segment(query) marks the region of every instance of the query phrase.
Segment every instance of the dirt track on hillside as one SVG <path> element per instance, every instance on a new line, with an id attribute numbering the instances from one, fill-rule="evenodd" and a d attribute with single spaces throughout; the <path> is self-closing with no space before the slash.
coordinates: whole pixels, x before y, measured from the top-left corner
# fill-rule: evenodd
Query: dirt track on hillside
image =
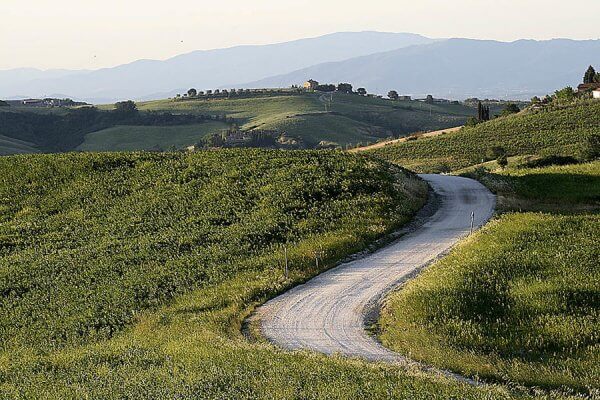
<path id="1" fill-rule="evenodd" d="M 435 131 L 429 132 L 421 134 L 408 136 L 397 139 L 381 142 L 371 145 L 348 150 L 351 153 L 355 153 L 384 147 L 391 144 L 405 142 L 409 140 L 408 138 L 411 137 L 425 138 L 438 136 L 447 133 L 451 133 L 460 130 L 462 126 Z"/>

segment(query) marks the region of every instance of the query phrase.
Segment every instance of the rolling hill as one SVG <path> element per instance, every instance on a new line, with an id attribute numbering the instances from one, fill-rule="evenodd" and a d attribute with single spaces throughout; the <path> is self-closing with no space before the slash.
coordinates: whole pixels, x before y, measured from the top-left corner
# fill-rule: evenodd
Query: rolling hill
<path id="1" fill-rule="evenodd" d="M 575 84 L 580 81 L 587 65 L 600 65 L 600 40 L 577 41 L 564 39 L 544 41 L 522 40 L 508 43 L 504 42 L 464 39 L 452 39 L 433 43 L 415 46 L 313 66 L 286 74 L 248 83 L 243 87 L 286 87 L 293 84 L 301 83 L 309 77 L 322 82 L 351 82 L 358 86 L 362 86 L 374 93 L 386 94 L 390 90 L 396 90 L 403 94 L 422 96 L 429 94 L 443 98 L 462 99 L 471 97 L 528 100 L 535 95 L 543 95 L 557 88 Z"/>
<path id="2" fill-rule="evenodd" d="M 504 388 L 472 388 L 465 384 L 390 367 L 303 353 L 281 352 L 271 346 L 247 341 L 240 330 L 241 322 L 255 305 L 335 264 L 337 260 L 368 245 L 376 238 L 407 221 L 425 200 L 426 188 L 414 175 L 372 159 L 334 152 L 288 152 L 249 150 L 227 150 L 185 154 L 77 154 L 35 155 L 0 158 L 0 206 L 4 212 L 0 231 L 0 327 L 0 376 L 0 397 L 15 399 L 145 398 L 160 399 L 187 399 L 360 398 L 368 389 L 369 399 L 445 397 L 486 400 L 495 396 L 508 397 Z M 289 278 L 282 275 L 282 245 L 287 245 L 290 264 Z M 315 254 L 321 255 L 320 268 L 314 267 Z"/>
<path id="3" fill-rule="evenodd" d="M 428 131 L 461 125 L 477 111 L 471 106 L 447 103 L 426 104 L 418 101 L 396 101 L 339 93 L 324 95 L 286 90 L 272 92 L 206 99 L 162 100 L 138 103 L 139 112 L 129 116 L 122 116 L 115 112 L 112 104 L 91 108 L 48 108 L 2 107 L 0 111 L 0 132 L 6 139 L 20 141 L 4 147 L 4 154 L 20 153 L 27 150 L 23 142 L 32 143 L 36 151 L 46 152 L 180 149 L 206 141 L 209 136 L 220 136 L 232 127 L 238 127 L 249 137 L 259 136 L 261 132 L 270 132 L 283 140 L 284 144 L 243 142 L 231 146 L 240 147 L 260 147 L 309 148 L 353 146 L 420 131 Z"/>
<path id="4" fill-rule="evenodd" d="M 219 88 L 239 82 L 249 82 L 325 62 L 336 61 L 417 44 L 430 43 L 434 41 L 419 35 L 404 33 L 348 32 L 270 45 L 240 46 L 224 49 L 197 51 L 164 60 L 140 60 L 124 65 L 92 71 L 58 71 L 18 70 L 0 71 L 0 99 L 15 96 L 39 97 L 62 93 L 71 97 L 95 103 L 112 102 L 126 99 L 163 98 L 194 87 L 200 90 Z"/>
<path id="5" fill-rule="evenodd" d="M 139 103 L 139 109 L 143 111 L 152 111 L 197 114 L 215 114 L 233 118 L 245 130 L 259 129 L 285 132 L 286 136 L 300 140 L 304 146 L 309 148 L 317 146 L 322 142 L 330 142 L 335 145 L 344 146 L 377 141 L 387 137 L 403 135 L 414 132 L 440 129 L 462 125 L 468 117 L 475 114 L 476 109 L 460 104 L 427 104 L 416 101 L 396 101 L 339 93 L 323 95 L 314 93 L 260 96 L 250 98 L 208 99 L 193 99 L 182 101 L 164 100 Z M 327 112 L 324 111 L 327 102 Z"/>
<path id="6" fill-rule="evenodd" d="M 429 138 L 422 138 L 386 146 L 370 151 L 378 156 L 420 172 L 445 172 L 481 163 L 490 159 L 489 154 L 493 147 L 503 147 L 508 156 L 525 155 L 555 155 L 580 156 L 588 138 L 593 134 L 600 135 L 600 102 L 592 100 L 581 100 L 574 102 L 550 107 L 540 110 L 528 110 L 510 116 L 498 118 L 474 127 L 464 128 L 459 131 Z"/>

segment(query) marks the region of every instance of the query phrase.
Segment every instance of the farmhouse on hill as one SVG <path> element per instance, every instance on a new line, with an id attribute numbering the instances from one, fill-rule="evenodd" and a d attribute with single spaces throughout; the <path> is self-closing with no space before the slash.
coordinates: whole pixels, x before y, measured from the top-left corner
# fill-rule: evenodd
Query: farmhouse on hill
<path id="1" fill-rule="evenodd" d="M 310 79 L 303 84 L 303 87 L 308 90 L 316 90 L 319 84 L 319 82 L 312 79 Z"/>
<path id="2" fill-rule="evenodd" d="M 600 83 L 585 83 L 578 85 L 578 92 L 584 92 L 590 90 L 599 90 L 600 88 Z"/>

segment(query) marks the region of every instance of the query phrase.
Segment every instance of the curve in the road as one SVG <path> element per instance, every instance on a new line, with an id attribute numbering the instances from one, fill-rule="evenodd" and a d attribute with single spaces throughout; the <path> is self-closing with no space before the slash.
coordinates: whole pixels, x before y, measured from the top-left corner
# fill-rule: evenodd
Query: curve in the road
<path id="1" fill-rule="evenodd" d="M 365 325 L 367 315 L 382 296 L 423 267 L 447 251 L 462 238 L 469 234 L 471 227 L 471 213 L 474 213 L 474 228 L 479 227 L 486 223 L 492 215 L 495 205 L 495 196 L 477 181 L 456 176 L 422 175 L 429 183 L 439 198 L 439 206 L 434 214 L 421 226 L 394 243 L 366 257 L 339 266 L 323 273 L 304 284 L 296 287 L 260 307 L 257 313 L 263 335 L 273 343 L 290 350 L 306 349 L 328 354 L 336 353 L 351 357 L 358 357 L 373 361 L 408 362 L 404 357 L 385 348 L 366 332 Z"/>

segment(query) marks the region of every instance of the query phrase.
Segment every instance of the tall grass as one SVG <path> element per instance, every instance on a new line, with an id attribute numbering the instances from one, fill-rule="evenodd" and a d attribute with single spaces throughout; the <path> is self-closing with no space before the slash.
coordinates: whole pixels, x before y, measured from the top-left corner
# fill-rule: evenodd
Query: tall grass
<path id="1" fill-rule="evenodd" d="M 561 388 L 591 394 L 600 389 L 600 248 L 597 241 L 600 236 L 600 215 L 564 216 L 527 213 L 505 215 L 458 247 L 446 258 L 437 263 L 390 298 L 382 313 L 380 337 L 385 345 L 412 358 L 471 376 L 546 388 Z"/>

